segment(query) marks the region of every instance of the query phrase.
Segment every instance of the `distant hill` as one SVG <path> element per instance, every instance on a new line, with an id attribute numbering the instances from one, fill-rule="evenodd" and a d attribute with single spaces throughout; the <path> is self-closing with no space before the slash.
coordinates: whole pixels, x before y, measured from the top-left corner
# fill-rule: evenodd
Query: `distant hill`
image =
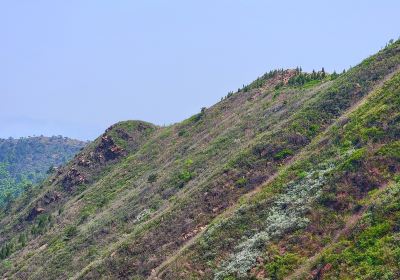
<path id="1" fill-rule="evenodd" d="M 86 142 L 72 139 L 60 136 L 47 137 L 41 136 L 37 137 L 31 137 L 15 139 L 14 138 L 0 139 L 0 205 L 6 196 L 13 196 L 19 193 L 26 185 L 38 183 L 46 177 L 50 167 L 56 167 L 64 164 L 69 160 L 87 144 Z"/>
<path id="2" fill-rule="evenodd" d="M 112 126 L 36 188 L 25 192 L 0 212 L 0 279 L 150 279 L 154 280 L 199 279 L 229 280 L 240 279 L 400 279 L 400 41 L 396 41 L 343 74 L 327 73 L 322 70 L 305 73 L 300 68 L 271 71 L 236 92 L 231 92 L 218 103 L 179 123 L 161 127 L 141 121 L 123 121 Z"/>

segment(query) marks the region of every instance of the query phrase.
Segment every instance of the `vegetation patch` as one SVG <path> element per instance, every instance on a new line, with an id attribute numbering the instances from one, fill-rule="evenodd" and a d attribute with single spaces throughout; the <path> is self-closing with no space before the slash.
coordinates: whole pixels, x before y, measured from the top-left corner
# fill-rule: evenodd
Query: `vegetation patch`
<path id="1" fill-rule="evenodd" d="M 289 183 L 284 189 L 283 193 L 278 195 L 272 204 L 263 211 L 265 218 L 263 222 L 265 227 L 249 238 L 245 239 L 236 246 L 235 251 L 218 269 L 215 274 L 215 279 L 223 279 L 228 276 L 245 277 L 251 268 L 255 265 L 257 258 L 262 255 L 265 247 L 273 238 L 276 238 L 287 232 L 296 230 L 305 227 L 309 221 L 305 215 L 310 209 L 311 204 L 320 194 L 321 188 L 325 182 L 325 175 L 334 169 L 332 165 L 327 168 L 312 172 L 308 174 L 301 180 Z M 239 209 L 239 214 L 243 210 Z"/>

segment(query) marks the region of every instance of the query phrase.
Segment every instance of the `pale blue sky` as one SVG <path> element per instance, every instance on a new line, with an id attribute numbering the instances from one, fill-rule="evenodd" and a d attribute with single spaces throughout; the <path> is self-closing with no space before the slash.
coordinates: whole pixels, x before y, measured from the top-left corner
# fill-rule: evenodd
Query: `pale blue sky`
<path id="1" fill-rule="evenodd" d="M 180 121 L 199 111 L 201 107 L 212 105 L 229 92 L 249 82 L 265 72 L 277 68 L 292 68 L 300 65 L 305 70 L 319 69 L 323 66 L 329 71 L 346 69 L 379 50 L 391 38 L 397 39 L 400 34 L 400 0 L 282 1 L 229 0 L 173 1 L 145 0 L 141 1 L 59 0 L 5 0 L 0 2 L 0 137 L 38 135 L 63 135 L 83 139 L 93 139 L 115 122 L 128 119 L 140 119 L 162 125 Z"/>

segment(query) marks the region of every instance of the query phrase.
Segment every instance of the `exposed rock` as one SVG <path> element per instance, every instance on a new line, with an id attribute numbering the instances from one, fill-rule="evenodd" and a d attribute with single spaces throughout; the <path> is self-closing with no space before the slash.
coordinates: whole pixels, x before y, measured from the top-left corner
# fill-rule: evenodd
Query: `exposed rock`
<path id="1" fill-rule="evenodd" d="M 78 156 L 78 165 L 80 166 L 89 167 L 91 163 L 91 161 L 90 160 L 85 158 L 84 156 L 80 156 L 79 158 Z"/>
<path id="2" fill-rule="evenodd" d="M 38 215 L 42 214 L 45 210 L 44 208 L 38 207 L 34 207 L 29 213 L 27 218 L 26 219 L 26 220 L 31 221 L 35 219 Z"/>
<path id="3" fill-rule="evenodd" d="M 94 152 L 91 156 L 96 160 L 102 162 L 106 161 L 113 160 L 123 155 L 124 155 L 124 149 L 115 144 L 114 140 L 110 136 L 106 135 L 101 136 L 101 140 L 100 144 L 96 147 Z"/>
<path id="4" fill-rule="evenodd" d="M 61 181 L 61 183 L 64 188 L 65 189 L 69 191 L 70 190 L 75 186 L 82 184 L 87 181 L 84 175 L 80 173 L 77 169 L 73 168 L 72 169 L 67 172 L 67 173 Z"/>
<path id="5" fill-rule="evenodd" d="M 43 199 L 44 204 L 46 204 L 47 205 L 59 200 L 61 198 L 61 194 L 60 193 L 56 191 L 54 191 L 46 193 Z"/>
<path id="6" fill-rule="evenodd" d="M 327 263 L 322 269 L 322 273 L 324 273 L 330 271 L 332 268 L 333 267 L 331 263 Z"/>
<path id="7" fill-rule="evenodd" d="M 197 227 L 192 231 L 184 234 L 180 237 L 184 240 L 187 240 L 198 234 L 198 233 L 202 231 L 207 227 L 205 226 L 200 226 L 198 227 Z"/>

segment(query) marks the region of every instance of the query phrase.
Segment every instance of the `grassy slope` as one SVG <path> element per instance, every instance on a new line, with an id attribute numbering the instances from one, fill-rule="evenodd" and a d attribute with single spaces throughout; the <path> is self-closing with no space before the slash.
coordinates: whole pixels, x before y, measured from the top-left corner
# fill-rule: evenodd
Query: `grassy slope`
<path id="1" fill-rule="evenodd" d="M 267 89 L 262 93 L 258 91 L 246 96 L 236 95 L 212 108 L 203 116 L 195 116 L 175 126 L 157 130 L 151 139 L 137 151 L 110 166 L 90 184 L 80 188 L 84 192 L 77 194 L 66 193 L 66 206 L 60 202 L 47 212 L 55 213 L 56 220 L 52 219 L 51 223 L 58 223 L 58 233 L 50 232 L 51 237 L 57 234 L 63 240 L 63 226 L 70 221 L 77 221 L 79 232 L 79 239 L 75 238 L 68 243 L 90 244 L 94 238 L 102 244 L 93 244 L 90 255 L 81 256 L 68 246 L 59 251 L 59 259 L 55 258 L 53 262 L 61 263 L 65 266 L 78 267 L 107 253 L 110 249 L 103 244 L 110 244 L 111 248 L 129 234 L 136 232 L 139 224 L 149 217 L 162 212 L 174 201 L 177 192 L 184 196 L 185 192 L 202 181 L 228 160 L 229 154 L 233 154 L 246 144 L 245 140 L 253 137 L 255 129 L 266 125 L 277 125 L 281 115 L 300 106 L 303 100 L 316 93 L 313 89 L 306 92 L 287 90 L 281 92 L 279 97 L 273 89 Z M 39 237 L 32 244 L 38 250 L 51 238 Z M 29 262 L 42 261 L 32 255 L 33 250 L 29 247 L 30 253 L 24 257 L 29 266 L 34 266 Z M 147 182 L 148 174 L 158 174 L 157 182 L 151 184 Z M 21 214 L 9 217 L 8 221 L 17 221 L 19 216 L 25 217 L 31 206 Z M 55 188 L 62 192 L 62 187 L 56 185 L 44 186 L 44 193 Z M 280 108 L 267 116 L 262 113 L 275 108 Z M 50 240 L 55 246 L 65 246 L 62 242 Z M 188 180 L 180 175 L 189 173 L 193 178 Z M 88 149 L 93 149 L 99 142 L 95 141 Z M 55 265 L 49 264 L 53 275 Z M 40 251 L 39 255 L 46 259 L 46 255 Z M 287 107 L 281 108 L 285 99 Z M 71 262 L 71 255 L 77 262 Z M 63 209 L 62 214 L 58 214 L 59 209 Z M 138 216 L 143 216 L 144 220 L 139 220 Z M 48 252 L 54 253 L 51 247 Z M 21 267 L 26 262 L 20 262 Z M 67 267 L 61 270 L 69 271 Z M 83 218 L 88 220 L 80 222 Z"/>
<path id="2" fill-rule="evenodd" d="M 374 195 L 374 191 L 394 180 L 400 169 L 399 145 L 400 77 L 398 73 L 380 89 L 374 92 L 351 113 L 314 141 L 292 165 L 284 168 L 276 179 L 265 186 L 261 193 L 245 202 L 229 217 L 217 220 L 193 247 L 188 250 L 164 271 L 164 278 L 185 277 L 210 277 L 216 273 L 217 279 L 248 277 L 247 270 L 252 267 L 251 274 L 255 276 L 282 279 L 304 263 L 318 252 L 331 246 L 333 241 L 341 238 L 342 229 L 367 206 L 374 200 L 368 197 Z M 351 279 L 358 277 L 370 279 L 372 274 L 381 275 L 386 270 L 394 275 L 392 279 L 398 278 L 399 268 L 393 264 L 393 258 L 385 262 L 382 256 L 381 267 L 376 268 L 381 274 L 375 271 L 364 274 L 367 266 L 371 272 L 375 269 L 371 261 L 356 273 L 345 275 Z M 332 256 L 329 255 L 319 262 L 332 265 L 332 275 L 343 269 L 340 265 L 340 256 L 336 256 L 336 263 L 329 261 Z M 395 222 L 385 231 L 395 235 Z M 357 263 L 353 258 L 353 262 L 347 265 L 357 267 Z M 385 216 L 377 216 L 377 221 L 385 220 Z M 393 217 L 390 211 L 384 214 Z M 388 250 L 387 255 L 395 254 Z M 358 258 L 350 253 L 350 257 Z M 354 271 L 349 267 L 348 272 Z"/>
<path id="3" fill-rule="evenodd" d="M 283 87 L 276 89 L 273 77 L 249 91 L 235 94 L 203 112 L 181 123 L 161 129 L 147 124 L 145 130 L 136 122 L 122 123 L 105 132 L 124 153 L 114 159 L 88 166 L 79 166 L 80 157 L 87 158 L 102 145 L 101 138 L 94 142 L 64 170 L 34 194 L 35 200 L 24 197 L 17 201 L 0 221 L 0 244 L 10 251 L 0 267 L 0 273 L 9 279 L 124 278 L 147 278 L 153 273 L 165 278 L 203 278 L 241 276 L 262 274 L 287 275 L 328 243 L 333 234 L 343 226 L 346 215 L 352 215 L 369 190 L 377 187 L 372 181 L 385 182 L 398 167 L 396 160 L 387 155 L 381 155 L 383 163 L 378 166 L 364 166 L 364 157 L 375 157 L 374 151 L 393 141 L 398 123 L 396 113 L 382 114 L 389 107 L 391 111 L 399 95 L 390 96 L 395 100 L 382 100 L 383 106 L 370 106 L 366 114 L 394 119 L 375 119 L 374 128 L 369 127 L 362 117 L 349 117 L 349 122 L 357 120 L 352 132 L 350 125 L 342 126 L 348 118 L 342 117 L 338 126 L 334 123 L 350 108 L 358 107 L 352 114 L 360 113 L 367 105 L 359 102 L 400 64 L 400 44 L 396 43 L 333 81 L 325 80 L 313 87 Z M 74 167 L 85 180 L 66 188 L 62 180 Z M 26 219 L 32 209 L 39 206 L 45 210 L 31 221 Z M 372 167 L 377 176 L 363 181 L 363 172 Z M 45 196 L 57 192 L 62 197 L 47 204 Z M 271 222 L 289 217 L 290 221 L 282 224 Z M 377 136 L 376 143 L 369 140 L 370 135 Z M 294 198 L 298 203 L 291 206 L 289 202 Z M 189 242 L 194 244 L 182 251 Z M 336 186 L 333 191 L 326 186 Z M 339 130 L 348 129 L 347 134 Z"/>

